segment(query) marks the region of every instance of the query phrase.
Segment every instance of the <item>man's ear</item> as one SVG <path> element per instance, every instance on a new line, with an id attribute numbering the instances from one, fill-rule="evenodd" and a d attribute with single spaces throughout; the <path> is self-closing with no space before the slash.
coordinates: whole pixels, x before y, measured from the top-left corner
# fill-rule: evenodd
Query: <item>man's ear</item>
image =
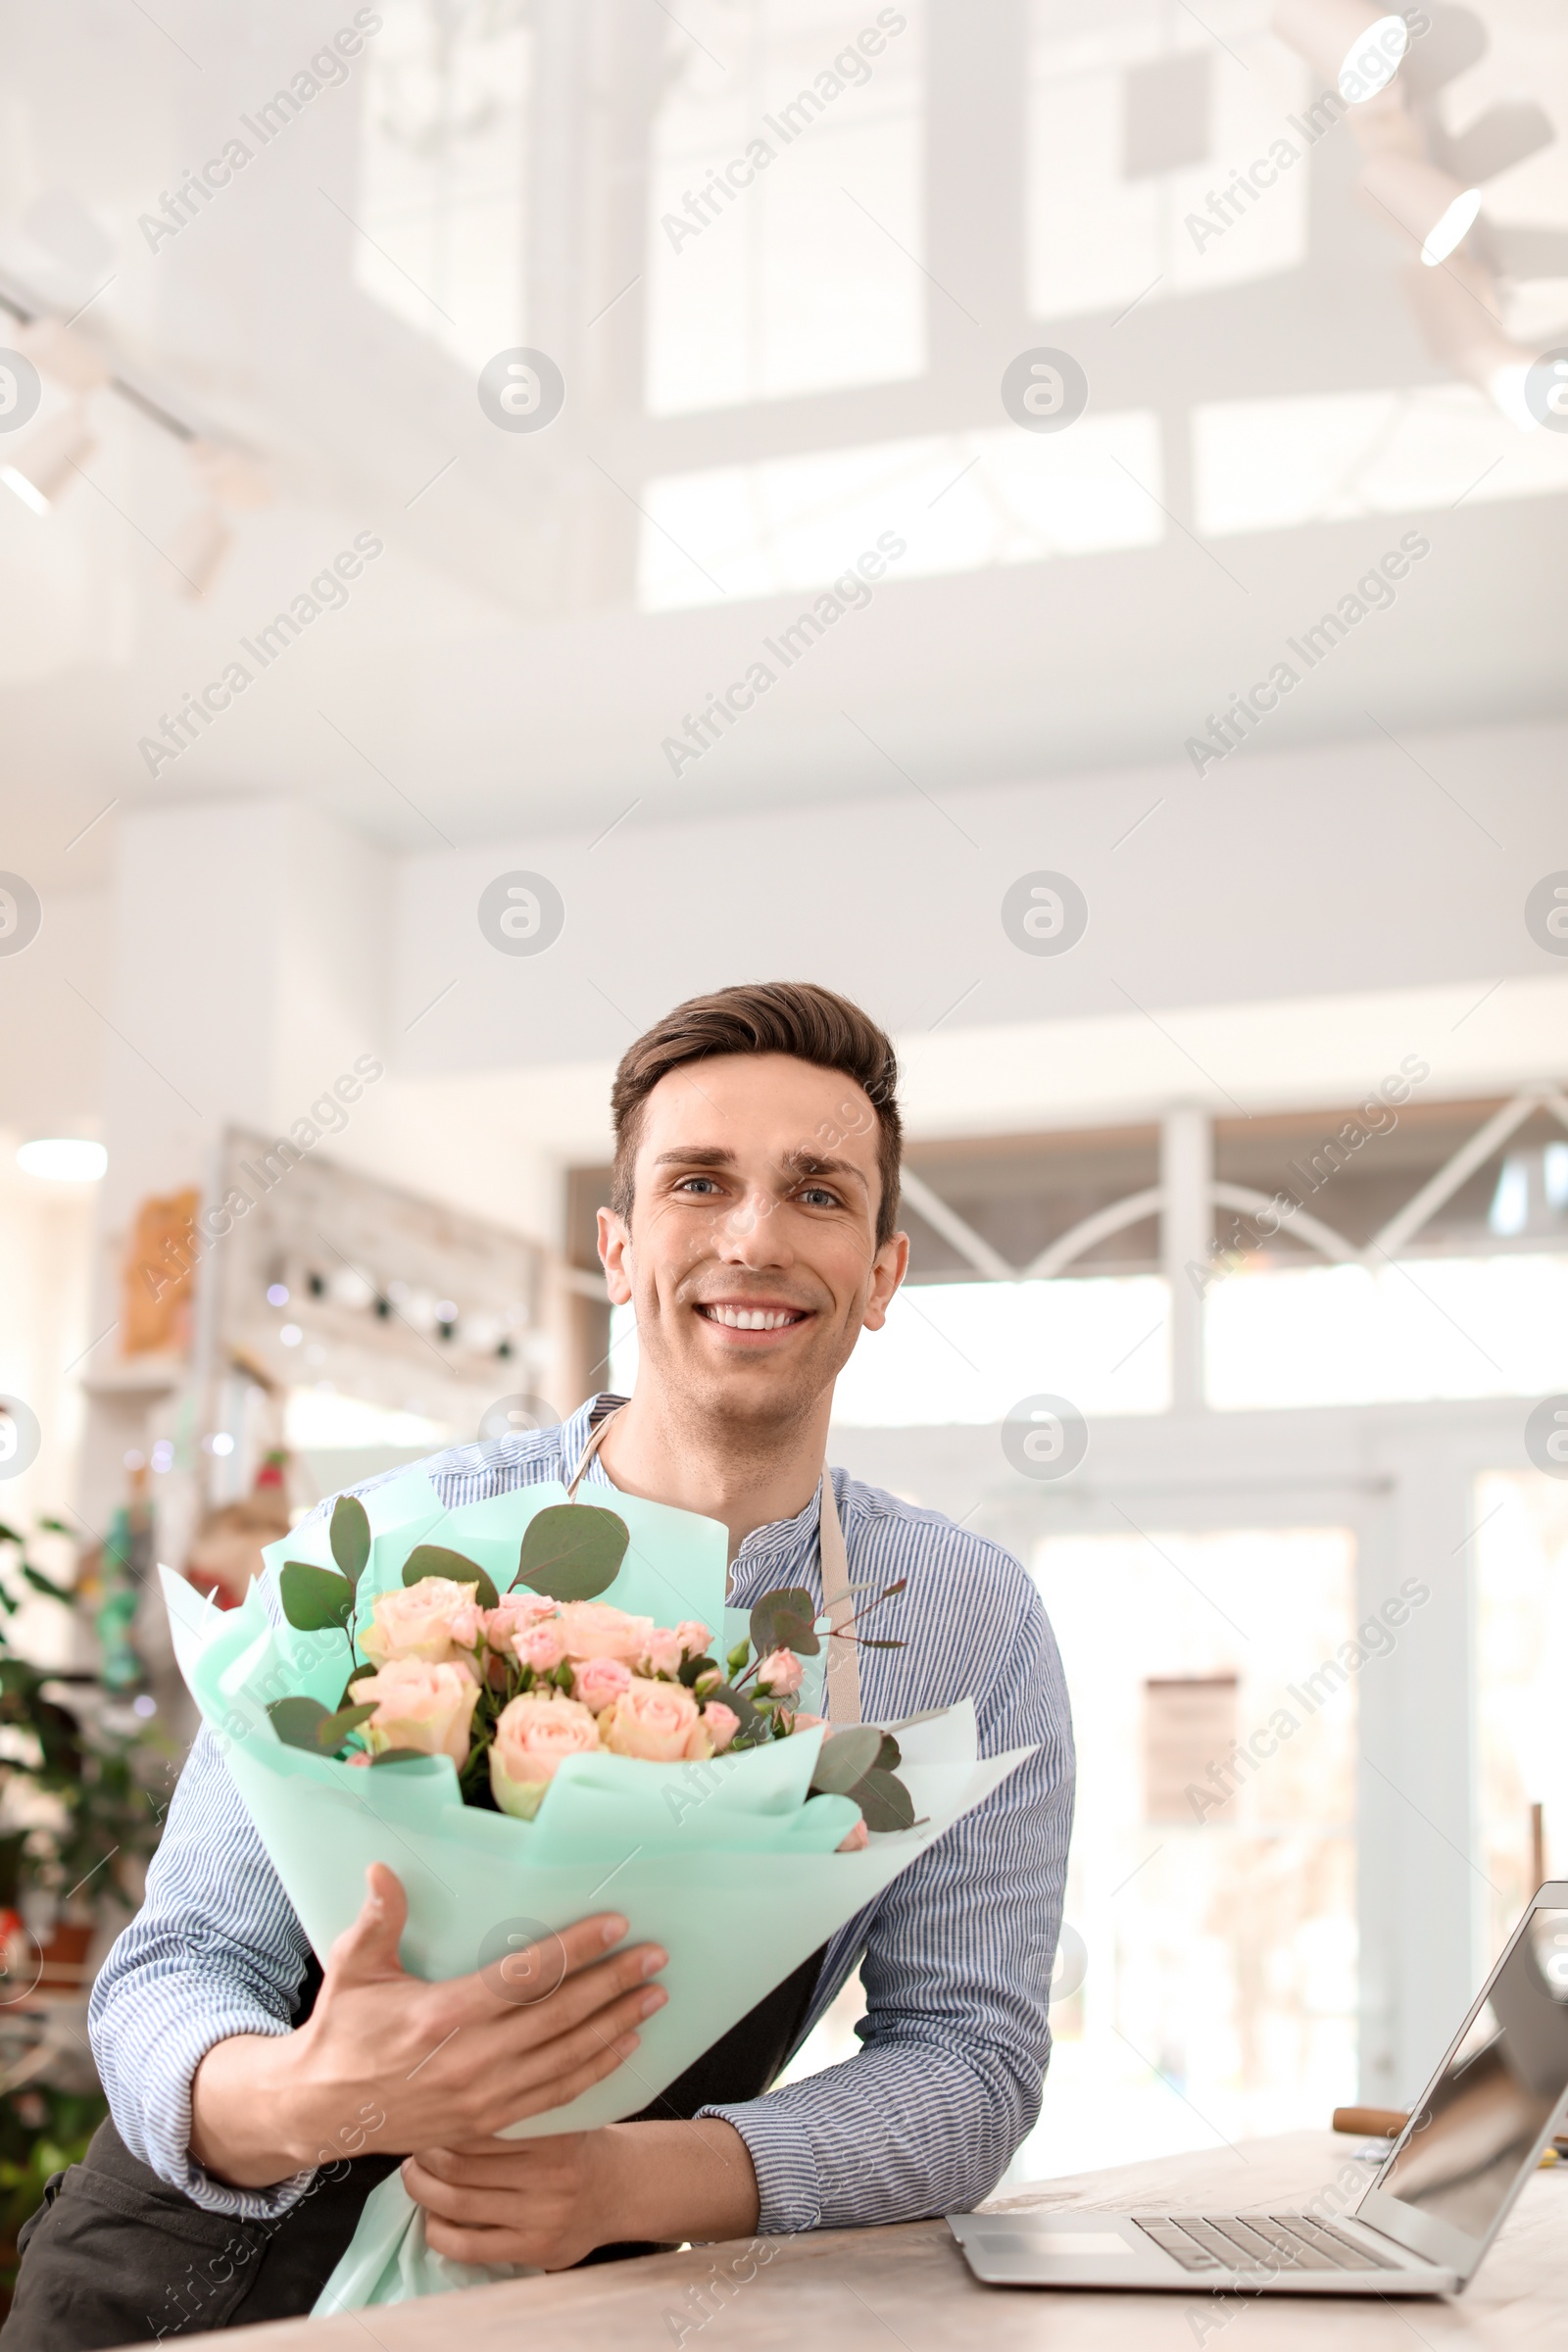
<path id="1" fill-rule="evenodd" d="M 906 1233 L 898 1232 L 879 1248 L 872 1264 L 869 1295 L 862 1318 L 862 1327 L 873 1331 L 880 1330 L 885 1324 L 888 1307 L 894 1295 L 905 1279 L 909 1255 L 909 1240 Z"/>
<path id="2" fill-rule="evenodd" d="M 632 1300 L 634 1268 L 629 1225 L 612 1208 L 601 1207 L 597 1212 L 598 1246 L 611 1300 L 614 1305 L 626 1305 Z"/>

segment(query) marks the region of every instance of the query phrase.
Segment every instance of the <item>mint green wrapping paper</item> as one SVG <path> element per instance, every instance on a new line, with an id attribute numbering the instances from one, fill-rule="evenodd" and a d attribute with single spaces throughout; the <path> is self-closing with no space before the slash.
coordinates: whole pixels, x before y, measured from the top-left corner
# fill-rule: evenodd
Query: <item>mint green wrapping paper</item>
<path id="1" fill-rule="evenodd" d="M 312 1944 L 320 1959 L 362 1908 L 367 1865 L 379 1860 L 399 1875 L 410 1908 L 400 1955 L 408 1971 L 430 1981 L 470 1973 L 505 1945 L 608 1908 L 627 1916 L 631 1940 L 656 1940 L 668 1951 L 667 2005 L 645 2025 L 636 2057 L 567 2106 L 517 2123 L 509 2137 L 595 2129 L 640 2110 L 1034 1751 L 1024 1748 L 978 1762 L 971 1701 L 899 1734 L 918 1825 L 847 1855 L 834 1851 L 859 1816 L 850 1798 L 808 1793 L 820 1730 L 706 1764 L 658 1765 L 606 1753 L 565 1759 L 532 1823 L 463 1805 L 449 1758 L 368 1771 L 282 1744 L 265 1713 L 270 1700 L 301 1692 L 335 1705 L 351 1664 L 346 1635 L 300 1633 L 275 1619 L 256 1585 L 239 1610 L 220 1614 L 167 1569 L 161 1572 L 178 1664 Z M 503 1592 L 514 1580 L 522 1531 L 535 1512 L 566 1499 L 554 1482 L 448 1511 L 423 1474 L 412 1471 L 366 1495 L 373 1547 L 359 1587 L 362 1623 L 373 1593 L 401 1584 L 402 1563 L 416 1543 L 435 1541 L 479 1562 Z M 723 1626 L 727 1545 L 722 1525 L 618 1493 L 606 1499 L 631 1531 L 626 1558 L 603 1599 L 669 1626 L 689 1617 Z M 421 2218 L 395 2175 L 369 2197 L 356 2237 L 317 2307 L 320 2313 L 444 2290 L 495 2275 L 445 2262 L 424 2246 Z M 287 1557 L 332 1564 L 324 1522 L 267 1549 L 270 1578 Z"/>

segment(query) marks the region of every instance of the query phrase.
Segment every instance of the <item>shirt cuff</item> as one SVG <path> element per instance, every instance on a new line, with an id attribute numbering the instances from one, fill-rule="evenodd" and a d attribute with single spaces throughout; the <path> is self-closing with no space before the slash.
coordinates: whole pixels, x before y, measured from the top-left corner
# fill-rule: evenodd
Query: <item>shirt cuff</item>
<path id="1" fill-rule="evenodd" d="M 713 2116 L 729 2124 L 746 2142 L 756 2176 L 760 2202 L 759 2234 L 791 2234 L 819 2228 L 821 2208 L 818 2168 L 808 2130 L 799 2113 L 770 2098 L 727 2106 L 717 2105 L 702 2108 L 700 2116 Z"/>
<path id="2" fill-rule="evenodd" d="M 140 2111 L 140 2132 L 121 2132 L 133 2152 L 160 2177 L 205 2210 L 232 2218 L 267 2221 L 281 2218 L 302 2199 L 315 2175 L 310 2167 L 268 2186 L 246 2188 L 218 2180 L 190 2157 L 191 2092 L 195 2073 L 208 2052 L 220 2042 L 237 2035 L 288 2034 L 292 2025 L 254 2008 L 239 2007 L 229 2011 L 204 2010 L 177 2023 L 159 2015 L 156 2076 L 149 2063 L 146 2078 L 168 2086 L 157 2112 Z M 117 2049 L 114 2073 L 135 2070 L 138 2062 L 131 2050 Z"/>

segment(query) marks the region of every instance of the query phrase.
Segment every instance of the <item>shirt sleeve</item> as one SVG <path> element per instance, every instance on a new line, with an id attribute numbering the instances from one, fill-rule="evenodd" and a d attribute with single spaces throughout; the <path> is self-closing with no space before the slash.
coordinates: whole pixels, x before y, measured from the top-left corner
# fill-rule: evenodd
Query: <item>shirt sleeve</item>
<path id="1" fill-rule="evenodd" d="M 289 2033 L 309 1956 L 308 1942 L 209 1730 L 199 1733 L 174 1793 L 163 1838 L 150 1865 L 144 1905 L 114 1944 L 90 1995 L 89 2036 L 117 2129 L 133 2155 L 207 2210 L 245 2218 L 275 2219 L 299 2200 L 312 2177 L 308 2171 L 262 2189 L 237 2188 L 213 2178 L 190 2157 L 191 2083 L 199 2062 L 216 2043 L 238 2034 Z"/>
<path id="2" fill-rule="evenodd" d="M 1036 1742 L 1038 1751 L 899 1878 L 852 1932 L 865 1943 L 861 1971 L 868 2005 L 858 2056 L 759 2100 L 705 2109 L 729 2122 L 746 2141 L 759 2181 L 761 2233 L 885 2224 L 971 2208 L 990 2193 L 1038 2115 L 1050 2049 L 1049 1987 L 1061 1915 L 1073 1801 L 1074 1760 L 1068 1702 L 1055 1642 L 1038 1593 L 1019 1564 L 1001 1554 L 1009 1570 L 983 1594 L 992 1631 L 989 1680 L 973 1680 L 982 1756 Z M 848 1973 L 842 1937 L 825 1964 L 824 1975 Z M 951 1701 L 951 1690 L 906 1701 L 899 1712 Z M 874 2156 L 866 2143 L 874 2118 Z"/>

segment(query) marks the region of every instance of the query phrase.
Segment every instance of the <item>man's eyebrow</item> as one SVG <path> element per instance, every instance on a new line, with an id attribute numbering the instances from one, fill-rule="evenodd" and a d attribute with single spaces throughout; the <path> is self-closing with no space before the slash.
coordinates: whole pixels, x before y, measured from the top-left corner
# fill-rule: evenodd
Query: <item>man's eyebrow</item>
<path id="1" fill-rule="evenodd" d="M 863 1173 L 852 1161 L 819 1153 L 806 1148 L 799 1148 L 784 1155 L 783 1165 L 801 1176 L 827 1176 L 855 1181 L 864 1190 L 868 1190 Z"/>
<path id="2" fill-rule="evenodd" d="M 831 1177 L 852 1181 L 865 1191 L 869 1189 L 863 1174 L 853 1162 L 801 1147 L 782 1155 L 781 1165 L 797 1177 Z M 736 1165 L 736 1153 L 727 1147 L 719 1145 L 694 1145 L 664 1152 L 656 1157 L 655 1167 L 671 1166 L 728 1168 Z"/>

